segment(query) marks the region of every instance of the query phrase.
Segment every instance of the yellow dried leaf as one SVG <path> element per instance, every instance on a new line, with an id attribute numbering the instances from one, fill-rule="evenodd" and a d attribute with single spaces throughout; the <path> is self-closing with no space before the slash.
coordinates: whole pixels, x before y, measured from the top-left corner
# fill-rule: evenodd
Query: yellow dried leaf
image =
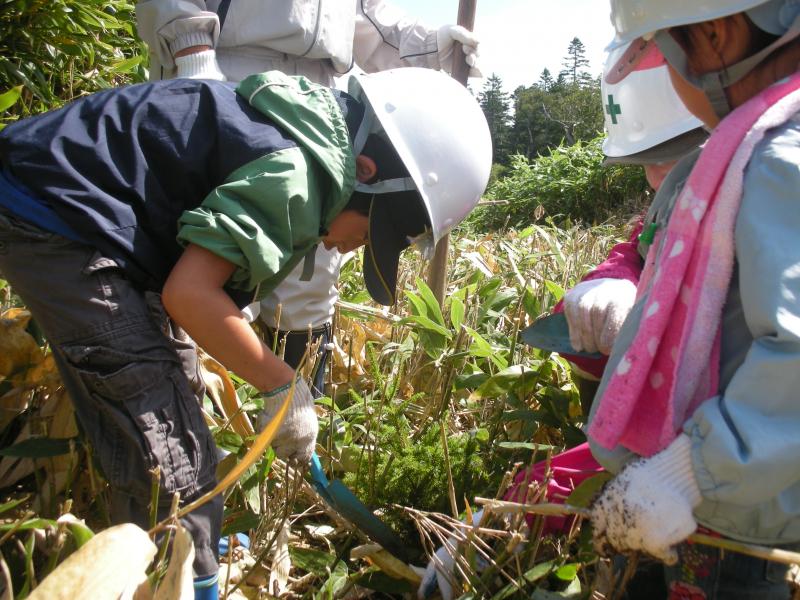
<path id="1" fill-rule="evenodd" d="M 41 362 L 44 356 L 35 339 L 25 330 L 31 317 L 30 311 L 15 308 L 6 310 L 0 317 L 0 376 L 7 377 L 18 374 Z"/>
<path id="2" fill-rule="evenodd" d="M 351 559 L 355 559 L 362 558 L 377 566 L 389 576 L 398 579 L 404 579 L 412 583 L 416 588 L 421 582 L 421 576 L 408 565 L 395 557 L 377 544 L 367 544 L 352 549 L 350 553 Z"/>
<path id="3" fill-rule="evenodd" d="M 201 373 L 209 395 L 223 412 L 226 419 L 235 414 L 230 425 L 233 430 L 243 438 L 251 437 L 255 432 L 247 414 L 239 410 L 240 404 L 235 388 L 225 367 L 211 357 L 204 353 L 200 353 Z"/>
<path id="4" fill-rule="evenodd" d="M 29 368 L 24 372 L 24 376 L 19 381 L 19 385 L 30 388 L 37 387 L 44 387 L 54 389 L 61 385 L 61 379 L 52 352 L 45 356 L 43 360 Z"/>

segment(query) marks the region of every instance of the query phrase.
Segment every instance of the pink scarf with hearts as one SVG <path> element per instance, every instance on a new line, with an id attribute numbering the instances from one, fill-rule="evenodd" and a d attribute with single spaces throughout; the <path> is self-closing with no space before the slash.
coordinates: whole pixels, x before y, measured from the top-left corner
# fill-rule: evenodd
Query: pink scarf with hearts
<path id="1" fill-rule="evenodd" d="M 735 261 L 734 230 L 741 199 L 744 172 L 756 145 L 769 130 L 783 124 L 800 110 L 800 72 L 765 90 L 738 108 L 720 123 L 706 144 L 674 207 L 666 230 L 657 236 L 650 250 L 638 289 L 640 297 L 644 290 L 650 290 L 642 311 L 640 324 L 631 344 L 622 356 L 608 382 L 588 431 L 589 437 L 608 450 L 620 445 L 642 456 L 651 456 L 669 445 L 700 403 L 718 393 L 719 382 L 720 324 Z"/>

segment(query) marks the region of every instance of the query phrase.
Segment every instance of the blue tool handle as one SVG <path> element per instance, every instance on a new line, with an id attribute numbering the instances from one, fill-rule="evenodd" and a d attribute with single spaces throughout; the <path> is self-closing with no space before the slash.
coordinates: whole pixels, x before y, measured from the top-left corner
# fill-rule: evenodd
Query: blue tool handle
<path id="1" fill-rule="evenodd" d="M 328 487 L 329 483 L 326 477 L 319 458 L 316 452 L 313 452 L 311 459 L 311 470 L 310 470 L 312 479 L 318 484 L 326 488 Z"/>

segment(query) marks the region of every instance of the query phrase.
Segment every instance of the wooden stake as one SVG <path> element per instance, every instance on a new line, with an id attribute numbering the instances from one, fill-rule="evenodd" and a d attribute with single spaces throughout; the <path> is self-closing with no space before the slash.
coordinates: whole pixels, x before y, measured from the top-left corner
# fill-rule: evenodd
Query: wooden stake
<path id="1" fill-rule="evenodd" d="M 449 234 L 443 237 L 436 245 L 435 252 L 429 266 L 427 282 L 440 306 L 442 306 L 447 284 L 447 261 L 449 250 Z M 461 44 L 456 42 L 453 48 L 453 62 L 452 77 L 466 87 L 470 68 L 466 63 L 465 56 L 461 49 Z M 474 29 L 476 5 L 477 0 L 459 0 L 457 24 L 462 26 L 471 31 Z"/>

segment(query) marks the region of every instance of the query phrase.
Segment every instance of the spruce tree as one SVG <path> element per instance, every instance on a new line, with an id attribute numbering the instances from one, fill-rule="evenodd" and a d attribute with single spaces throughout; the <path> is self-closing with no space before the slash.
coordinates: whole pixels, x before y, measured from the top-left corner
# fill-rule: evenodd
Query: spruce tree
<path id="1" fill-rule="evenodd" d="M 510 98 L 508 93 L 504 91 L 501 78 L 493 73 L 485 82 L 482 90 L 478 95 L 478 101 L 488 122 L 493 144 L 493 163 L 504 163 L 507 159 L 508 141 L 511 117 L 510 112 Z"/>
<path id="2" fill-rule="evenodd" d="M 586 57 L 586 50 L 584 45 L 578 37 L 574 37 L 568 46 L 567 53 L 562 62 L 563 69 L 560 74 L 564 76 L 568 83 L 575 84 L 584 84 L 591 78 L 586 70 L 589 65 L 589 61 Z"/>

